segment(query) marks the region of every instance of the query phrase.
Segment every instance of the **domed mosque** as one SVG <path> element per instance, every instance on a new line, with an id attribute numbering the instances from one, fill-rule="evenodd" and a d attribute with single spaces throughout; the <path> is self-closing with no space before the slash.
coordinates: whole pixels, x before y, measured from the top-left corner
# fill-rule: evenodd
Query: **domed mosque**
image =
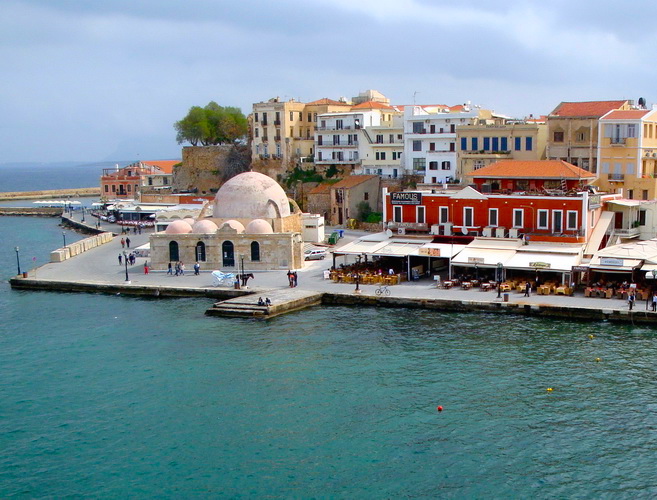
<path id="1" fill-rule="evenodd" d="M 230 179 L 218 191 L 212 204 L 212 216 L 204 216 L 210 207 L 206 206 L 196 220 L 174 221 L 165 231 L 151 235 L 151 266 L 155 269 L 166 269 L 169 262 L 183 261 L 189 270 L 192 264 L 198 261 L 204 269 L 220 269 L 231 272 L 237 272 L 243 263 L 245 270 L 297 269 L 303 267 L 303 244 L 301 234 L 302 226 L 301 211 L 294 201 L 289 199 L 281 186 L 269 176 L 255 172 L 245 172 Z"/>

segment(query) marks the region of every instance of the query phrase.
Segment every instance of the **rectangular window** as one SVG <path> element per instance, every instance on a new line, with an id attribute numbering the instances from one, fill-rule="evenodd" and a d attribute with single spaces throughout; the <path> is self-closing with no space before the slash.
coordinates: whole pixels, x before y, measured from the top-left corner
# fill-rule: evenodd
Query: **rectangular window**
<path id="1" fill-rule="evenodd" d="M 113 193 L 116 192 L 116 186 L 114 185 L 112 185 L 112 191 Z"/>
<path id="2" fill-rule="evenodd" d="M 441 169 L 444 170 L 450 170 L 451 166 L 451 162 L 449 161 L 443 161 L 441 165 Z"/>
<path id="3" fill-rule="evenodd" d="M 104 189 L 106 193 L 109 192 L 109 185 L 105 185 L 104 188 Z"/>
<path id="4" fill-rule="evenodd" d="M 555 131 L 553 134 L 553 141 L 556 143 L 560 143 L 564 142 L 564 132 L 562 131 Z"/>
<path id="5" fill-rule="evenodd" d="M 416 222 L 419 223 L 424 224 L 425 222 L 425 206 L 417 206 L 416 209 Z"/>
<path id="6" fill-rule="evenodd" d="M 254 130 L 255 137 L 258 138 L 259 136 L 259 129 L 257 126 Z"/>
<path id="7" fill-rule="evenodd" d="M 473 137 L 472 140 L 472 149 L 473 151 L 477 151 L 478 149 L 478 139 L 477 137 Z"/>
<path id="8" fill-rule="evenodd" d="M 521 137 L 515 137 L 514 140 L 514 150 L 517 151 L 521 151 Z"/>
<path id="9" fill-rule="evenodd" d="M 450 152 L 454 152 L 455 150 L 455 144 L 454 142 L 450 142 L 449 146 L 449 150 Z"/>
<path id="10" fill-rule="evenodd" d="M 294 121 L 293 111 L 290 111 L 289 113 L 289 117 L 290 121 Z"/>
<path id="11" fill-rule="evenodd" d="M 131 192 L 131 185 L 128 184 L 127 187 L 127 191 L 130 192 Z"/>
<path id="12" fill-rule="evenodd" d="M 394 205 L 396 206 L 393 206 L 393 221 L 399 223 L 403 222 L 402 217 L 402 206 L 398 205 Z"/>
<path id="13" fill-rule="evenodd" d="M 492 140 L 492 150 L 495 151 L 499 151 L 499 138 L 497 137 L 493 137 Z"/>
<path id="14" fill-rule="evenodd" d="M 513 212 L 513 227 L 516 228 L 521 228 L 525 225 L 523 223 L 524 215 L 524 210 L 522 209 L 514 209 Z"/>
<path id="15" fill-rule="evenodd" d="M 414 133 L 418 134 L 423 133 L 424 127 L 423 122 L 414 122 L 412 123 L 412 127 L 413 133 Z"/>
<path id="16" fill-rule="evenodd" d="M 533 147 L 532 141 L 533 141 L 532 137 L 529 136 L 525 138 L 525 149 L 526 151 L 530 151 L 534 148 Z"/>
<path id="17" fill-rule="evenodd" d="M 629 189 L 628 192 L 628 199 L 634 199 L 633 193 L 633 189 Z"/>
<path id="18" fill-rule="evenodd" d="M 381 152 L 380 155 L 380 160 L 386 160 L 386 152 Z"/>
<path id="19" fill-rule="evenodd" d="M 450 127 L 450 133 L 455 133 L 455 124 L 451 124 Z"/>
<path id="20" fill-rule="evenodd" d="M 323 137 L 322 135 L 318 135 L 317 140 L 319 146 L 323 145 Z"/>
<path id="21" fill-rule="evenodd" d="M 382 144 L 383 142 L 383 134 L 379 134 L 377 135 L 376 136 L 376 143 L 378 144 Z"/>
<path id="22" fill-rule="evenodd" d="M 255 120 L 253 121 L 257 122 L 259 121 L 258 114 L 259 113 L 255 113 Z"/>
<path id="23" fill-rule="evenodd" d="M 323 154 L 320 150 L 318 153 L 318 161 L 322 161 L 323 159 Z"/>
<path id="24" fill-rule="evenodd" d="M 538 224 L 537 228 L 540 229 L 545 229 L 545 230 L 549 229 L 548 210 L 546 210 L 540 209 L 542 210 L 538 210 Z"/>
<path id="25" fill-rule="evenodd" d="M 312 120 L 312 115 L 313 114 L 309 113 L 307 115 L 308 122 L 311 122 Z"/>
<path id="26" fill-rule="evenodd" d="M 645 226 L 646 224 L 646 210 L 639 210 L 638 215 L 638 220 L 639 226 Z"/>
<path id="27" fill-rule="evenodd" d="M 445 223 L 449 222 L 448 211 L 448 207 L 444 206 L 440 207 L 439 208 L 439 223 Z"/>
<path id="28" fill-rule="evenodd" d="M 648 190 L 642 190 L 642 200 L 648 200 Z"/>
<path id="29" fill-rule="evenodd" d="M 394 143 L 394 134 L 389 134 L 389 143 L 392 144 Z"/>
<path id="30" fill-rule="evenodd" d="M 431 142 L 430 144 L 429 142 L 429 151 L 435 151 L 435 143 Z"/>
<path id="31" fill-rule="evenodd" d="M 501 138 L 500 139 L 500 150 L 503 151 L 508 151 L 508 141 L 507 137 L 503 137 Z"/>
<path id="32" fill-rule="evenodd" d="M 426 169 L 426 158 L 413 158 L 413 170 L 419 171 L 420 172 L 424 172 Z"/>
<path id="33" fill-rule="evenodd" d="M 490 226 L 497 227 L 498 225 L 498 209 L 496 208 L 492 208 L 490 209 L 489 210 L 489 218 L 488 225 Z"/>
<path id="34" fill-rule="evenodd" d="M 576 211 L 569 211 L 571 210 L 567 211 L 567 229 L 570 230 L 577 230 L 578 228 L 578 212 Z"/>
<path id="35" fill-rule="evenodd" d="M 473 222 L 474 216 L 473 218 L 474 209 L 471 207 L 464 207 L 463 212 L 463 225 L 467 227 L 469 227 L 473 226 Z"/>
<path id="36" fill-rule="evenodd" d="M 490 138 L 488 137 L 484 137 L 483 140 L 483 150 L 486 151 L 490 151 Z"/>
<path id="37" fill-rule="evenodd" d="M 631 138 L 635 138 L 636 136 L 636 124 L 628 124 L 627 127 L 627 137 Z"/>
<path id="38" fill-rule="evenodd" d="M 429 170 L 438 170 L 438 162 L 436 161 L 430 161 L 429 164 Z"/>
<path id="39" fill-rule="evenodd" d="M 333 135 L 333 145 L 340 145 L 340 135 Z"/>
<path id="40" fill-rule="evenodd" d="M 552 223 L 553 233 L 562 233 L 563 231 L 563 212 L 560 210 L 553 210 L 552 215 Z"/>
<path id="41" fill-rule="evenodd" d="M 415 140 L 413 141 L 412 142 L 412 150 L 415 151 L 421 151 L 421 141 L 419 140 Z"/>
<path id="42" fill-rule="evenodd" d="M 338 119 L 337 121 L 336 119 L 336 129 L 339 130 L 343 129 L 343 121 L 342 119 Z"/>
<path id="43" fill-rule="evenodd" d="M 436 132 L 436 128 L 435 124 L 431 124 L 430 127 L 430 133 L 433 134 Z"/>
<path id="44" fill-rule="evenodd" d="M 635 167 L 634 163 L 627 163 L 626 165 L 626 169 L 625 173 L 630 175 L 634 175 L 635 171 Z"/>

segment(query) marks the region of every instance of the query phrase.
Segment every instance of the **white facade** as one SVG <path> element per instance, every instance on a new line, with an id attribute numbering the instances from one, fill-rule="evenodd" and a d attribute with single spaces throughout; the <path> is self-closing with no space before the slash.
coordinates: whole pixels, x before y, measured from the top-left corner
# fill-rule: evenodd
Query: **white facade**
<path id="1" fill-rule="evenodd" d="M 383 178 L 397 178 L 404 174 L 403 158 L 404 140 L 403 114 L 399 113 L 394 113 L 391 120 L 382 121 L 379 126 L 365 127 L 363 140 L 361 144 L 361 164 L 353 173 L 363 175 L 378 175 Z"/>
<path id="2" fill-rule="evenodd" d="M 315 164 L 320 165 L 334 165 L 349 166 L 353 169 L 361 163 L 361 143 L 365 142 L 363 128 L 380 125 L 381 121 L 380 113 L 372 111 L 364 111 L 362 112 L 328 113 L 319 115 L 315 135 Z"/>
<path id="3" fill-rule="evenodd" d="M 470 109 L 466 106 L 460 107 L 458 111 L 451 111 L 449 107 L 423 106 L 416 105 L 406 107 L 404 111 L 404 134 L 405 138 L 404 161 L 405 170 L 409 173 L 423 176 L 423 183 L 432 184 L 449 182 L 456 178 L 457 166 L 456 125 L 477 124 L 481 111 L 477 109 Z"/>

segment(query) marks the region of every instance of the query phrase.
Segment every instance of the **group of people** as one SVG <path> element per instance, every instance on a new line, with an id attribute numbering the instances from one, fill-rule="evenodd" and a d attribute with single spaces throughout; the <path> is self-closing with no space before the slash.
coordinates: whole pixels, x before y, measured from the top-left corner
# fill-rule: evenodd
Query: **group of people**
<path id="1" fill-rule="evenodd" d="M 169 262 L 168 265 L 167 275 L 172 275 L 179 276 L 184 275 L 185 269 L 185 264 L 181 261 L 177 261 L 173 266 L 172 262 Z M 196 262 L 193 267 L 194 271 L 194 275 L 200 275 L 200 266 L 199 262 Z"/>
<path id="2" fill-rule="evenodd" d="M 296 271 L 294 271 L 288 270 L 287 275 L 289 282 L 289 286 L 292 287 L 296 287 L 298 284 L 298 276 Z"/>
<path id="3" fill-rule="evenodd" d="M 133 233 L 136 234 L 141 234 L 144 227 L 144 225 L 142 224 L 138 224 L 133 227 Z M 122 234 L 130 232 L 130 228 L 123 225 L 122 230 Z"/>
<path id="4" fill-rule="evenodd" d="M 120 240 L 122 247 L 123 248 L 130 248 L 130 244 L 131 240 L 130 241 L 129 237 L 125 237 L 127 238 L 123 238 Z"/>
<path id="5" fill-rule="evenodd" d="M 270 306 L 271 304 L 271 302 L 269 298 L 267 297 L 264 301 L 262 297 L 259 297 L 258 304 L 258 306 Z"/>
<path id="6" fill-rule="evenodd" d="M 125 255 L 126 262 L 130 265 L 134 265 L 136 261 L 136 257 L 134 253 L 132 252 L 129 254 Z M 119 253 L 118 257 L 118 261 L 119 265 L 122 265 L 124 256 L 123 254 Z"/>

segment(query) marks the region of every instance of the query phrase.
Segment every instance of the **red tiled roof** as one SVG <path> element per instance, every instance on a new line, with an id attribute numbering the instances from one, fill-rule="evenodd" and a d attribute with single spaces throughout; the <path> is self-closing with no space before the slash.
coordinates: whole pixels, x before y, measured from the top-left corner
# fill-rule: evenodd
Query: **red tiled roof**
<path id="1" fill-rule="evenodd" d="M 595 175 L 574 165 L 561 160 L 536 160 L 532 161 L 510 160 L 502 160 L 467 174 L 468 176 L 476 178 L 514 178 L 553 179 L 570 179 L 595 178 Z"/>
<path id="2" fill-rule="evenodd" d="M 367 101 L 362 103 L 355 106 L 352 106 L 352 110 L 357 109 L 379 109 L 394 110 L 393 107 L 384 103 L 372 101 Z"/>
<path id="3" fill-rule="evenodd" d="M 613 110 L 602 119 L 607 120 L 632 119 L 639 119 L 643 117 L 653 110 Z"/>
<path id="4" fill-rule="evenodd" d="M 323 98 L 318 100 L 307 103 L 305 104 L 308 105 L 334 105 L 347 106 L 351 106 L 350 104 L 343 102 L 337 101 L 327 98 Z"/>
<path id="5" fill-rule="evenodd" d="M 324 194 L 328 194 L 330 193 L 330 189 L 332 185 L 327 183 L 322 183 L 320 184 L 319 184 L 311 190 L 308 194 L 311 195 Z"/>
<path id="6" fill-rule="evenodd" d="M 333 188 L 350 188 L 367 181 L 373 179 L 378 179 L 378 176 L 374 175 L 352 175 L 343 179 L 336 183 L 331 186 Z"/>
<path id="7" fill-rule="evenodd" d="M 561 102 L 550 114 L 550 116 L 571 117 L 583 116 L 600 117 L 612 110 L 617 109 L 628 102 L 625 100 L 615 100 L 613 101 L 599 101 L 577 102 Z"/>
<path id="8" fill-rule="evenodd" d="M 155 166 L 161 169 L 164 173 L 171 174 L 173 171 L 173 166 L 181 162 L 181 160 L 158 160 L 154 161 L 143 161 L 142 163 L 146 165 Z"/>

